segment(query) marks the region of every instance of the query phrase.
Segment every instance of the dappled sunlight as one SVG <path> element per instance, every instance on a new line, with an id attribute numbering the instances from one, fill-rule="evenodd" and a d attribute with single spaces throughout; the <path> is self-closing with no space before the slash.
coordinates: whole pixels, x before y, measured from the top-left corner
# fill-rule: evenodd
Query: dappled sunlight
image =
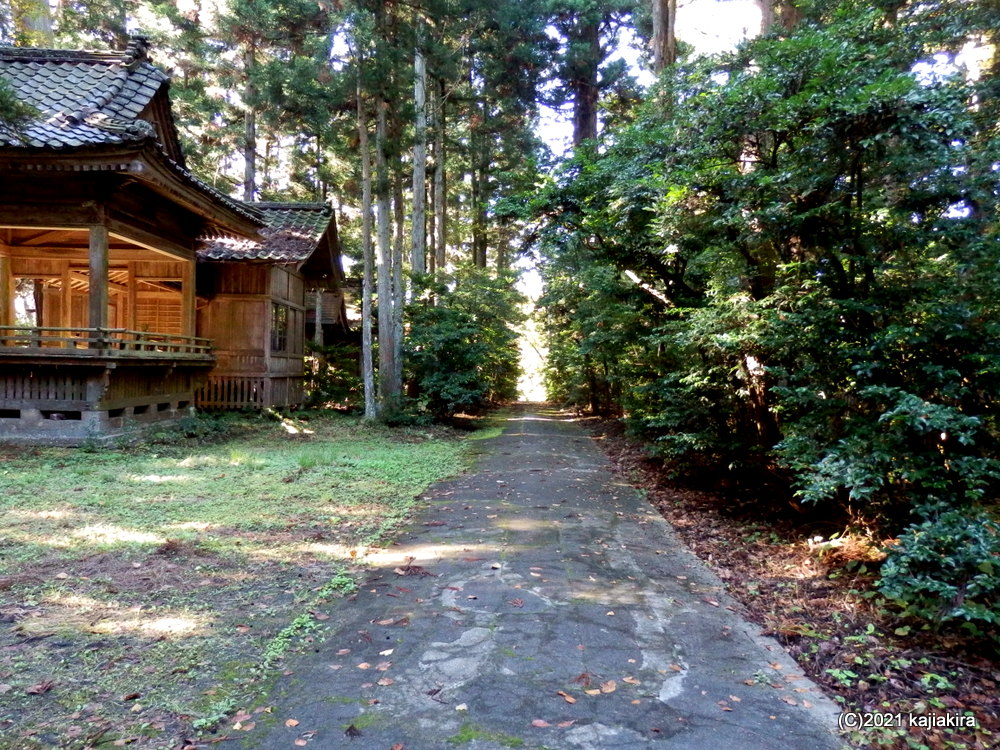
<path id="1" fill-rule="evenodd" d="M 163 530 L 183 530 L 206 531 L 218 528 L 218 524 L 206 522 L 190 521 L 185 521 L 164 525 Z"/>
<path id="2" fill-rule="evenodd" d="M 554 528 L 555 524 L 551 522 L 537 519 L 523 518 L 516 518 L 507 520 L 499 520 L 494 522 L 498 527 L 513 531 L 529 532 L 540 531 Z"/>
<path id="3" fill-rule="evenodd" d="M 76 632 L 109 635 L 136 635 L 147 638 L 185 638 L 204 634 L 211 625 L 209 617 L 186 612 L 176 612 L 164 613 L 161 608 L 154 613 L 145 611 L 141 606 L 124 607 L 116 603 L 103 601 L 83 595 L 56 591 L 46 595 L 41 599 L 39 608 L 18 623 L 17 629 L 26 635 L 41 637 L 46 635 L 65 634 Z"/>
<path id="4" fill-rule="evenodd" d="M 186 468 L 215 467 L 231 463 L 218 456 L 210 455 L 198 455 L 196 456 L 190 456 L 178 462 L 178 466 Z"/>
<path id="5" fill-rule="evenodd" d="M 188 475 L 183 475 L 179 474 L 169 475 L 152 474 L 144 475 L 136 475 L 127 475 L 127 479 L 134 482 L 144 482 L 156 484 L 177 482 L 178 483 L 190 482 L 193 479 Z"/>
<path id="6" fill-rule="evenodd" d="M 43 521 L 58 520 L 71 520 L 79 515 L 77 511 L 67 509 L 59 510 L 55 509 L 38 511 L 17 509 L 19 510 L 7 510 L 5 514 L 8 518 L 26 521 L 45 520 Z"/>
<path id="7" fill-rule="evenodd" d="M 162 544 L 166 542 L 166 538 L 158 534 L 149 533 L 107 524 L 96 524 L 71 532 L 69 536 L 92 544 L 111 545 L 136 543 L 145 544 Z"/>

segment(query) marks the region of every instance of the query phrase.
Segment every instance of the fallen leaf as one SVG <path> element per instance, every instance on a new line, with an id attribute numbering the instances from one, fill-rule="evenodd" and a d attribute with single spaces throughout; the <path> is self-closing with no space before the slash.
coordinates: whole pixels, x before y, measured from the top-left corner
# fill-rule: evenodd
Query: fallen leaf
<path id="1" fill-rule="evenodd" d="M 634 685 L 638 685 L 642 682 L 636 678 L 632 676 L 627 676 L 622 679 L 623 682 Z"/>
<path id="2" fill-rule="evenodd" d="M 703 598 L 703 601 L 708 604 L 712 606 L 719 607 L 720 605 L 718 602 L 712 599 L 707 598 Z"/>
<path id="3" fill-rule="evenodd" d="M 49 678 L 27 688 L 25 692 L 30 695 L 40 695 L 46 693 L 54 687 L 55 682 Z"/>
<path id="4" fill-rule="evenodd" d="M 606 682 L 600 684 L 600 691 L 603 693 L 611 693 L 615 691 L 617 687 L 615 680 L 610 680 Z"/>
<path id="5" fill-rule="evenodd" d="M 566 702 L 570 704 L 573 704 L 577 702 L 577 699 L 571 695 L 565 692 L 560 690 L 561 691 L 557 691 L 557 695 L 563 697 Z"/>
<path id="6" fill-rule="evenodd" d="M 238 723 L 252 718 L 252 714 L 246 711 L 240 710 L 242 711 L 237 712 L 233 718 L 234 722 Z"/>
<path id="7" fill-rule="evenodd" d="M 240 624 L 235 626 L 236 630 L 242 633 L 250 632 L 251 626 L 244 624 Z"/>
<path id="8" fill-rule="evenodd" d="M 586 689 L 584 692 L 588 695 L 595 696 L 593 695 L 598 695 L 602 692 L 601 691 L 600 689 Z"/>
<path id="9" fill-rule="evenodd" d="M 241 727 L 237 727 L 243 731 L 249 732 L 255 728 L 255 722 L 252 721 L 244 723 Z"/>
<path id="10" fill-rule="evenodd" d="M 799 703 L 795 699 L 789 696 L 782 696 L 780 699 L 790 705 L 796 706 Z"/>
<path id="11" fill-rule="evenodd" d="M 376 666 L 376 670 L 381 671 L 385 671 L 389 669 L 392 665 L 392 661 L 385 661 L 380 663 Z"/>
<path id="12" fill-rule="evenodd" d="M 403 743 L 395 743 L 391 748 L 391 750 L 404 750 L 405 747 Z"/>
<path id="13" fill-rule="evenodd" d="M 683 671 L 683 667 L 679 665 L 675 664 L 671 664 L 670 663 L 669 668 L 674 671 L 679 672 Z"/>
<path id="14" fill-rule="evenodd" d="M 513 598 L 515 599 L 508 600 L 508 604 L 518 608 L 522 608 L 524 604 L 524 600 L 519 598 Z"/>
<path id="15" fill-rule="evenodd" d="M 357 665 L 358 670 L 359 669 L 365 670 L 371 668 L 371 665 L 367 662 L 363 662 Z"/>
<path id="16" fill-rule="evenodd" d="M 729 699 L 732 701 L 737 703 L 741 702 L 741 698 L 737 696 L 731 695 L 730 694 Z"/>
<path id="17" fill-rule="evenodd" d="M 124 695 L 122 698 L 123 701 L 135 700 L 141 697 L 141 693 L 135 692 Z"/>
<path id="18" fill-rule="evenodd" d="M 807 700 L 803 700 L 802 703 L 803 707 L 807 708 L 811 708 L 814 706 L 811 702 Z"/>
<path id="19" fill-rule="evenodd" d="M 557 726 L 560 728 L 566 728 L 575 724 L 575 720 L 565 720 L 558 723 Z"/>
<path id="20" fill-rule="evenodd" d="M 386 649 L 384 650 L 379 652 L 379 655 L 386 656 L 390 655 L 393 653 L 394 649 Z"/>
<path id="21" fill-rule="evenodd" d="M 308 740 L 302 738 L 298 738 L 294 740 L 294 745 L 301 747 L 307 746 L 308 744 Z"/>
<path id="22" fill-rule="evenodd" d="M 338 655 L 345 655 L 351 652 L 351 648 L 341 648 L 335 653 Z"/>
<path id="23" fill-rule="evenodd" d="M 374 625 L 375 624 L 382 626 L 387 626 L 393 624 L 394 620 L 393 618 L 386 619 L 374 621 Z"/>
<path id="24" fill-rule="evenodd" d="M 286 727 L 293 727 L 298 726 L 300 722 L 298 720 L 294 719 L 287 719 L 284 723 Z"/>
<path id="25" fill-rule="evenodd" d="M 385 677 L 378 680 L 377 684 L 381 686 L 388 686 L 394 684 L 395 680 L 389 677 Z"/>
<path id="26" fill-rule="evenodd" d="M 543 728 L 551 727 L 550 723 L 542 719 L 536 719 L 531 722 L 532 727 Z"/>
<path id="27" fill-rule="evenodd" d="M 468 707 L 466 703 L 462 703 L 455 706 L 455 710 L 458 711 L 467 711 Z"/>
<path id="28" fill-rule="evenodd" d="M 582 685 L 585 687 L 589 687 L 591 684 L 591 674 L 584 672 L 579 675 L 571 681 Z"/>

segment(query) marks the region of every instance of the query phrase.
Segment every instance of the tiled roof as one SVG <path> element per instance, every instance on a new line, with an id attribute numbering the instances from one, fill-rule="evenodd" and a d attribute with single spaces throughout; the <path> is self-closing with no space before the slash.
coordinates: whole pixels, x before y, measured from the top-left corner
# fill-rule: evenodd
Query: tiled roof
<path id="1" fill-rule="evenodd" d="M 169 81 L 168 76 L 147 61 L 147 41 L 136 37 L 125 52 L 92 52 L 0 47 L 0 74 L 21 101 L 37 110 L 38 114 L 17 131 L 0 122 L 0 146 L 57 149 L 142 141 L 156 136 L 154 127 L 138 116 L 161 87 Z"/>
<path id="2" fill-rule="evenodd" d="M 304 263 L 316 249 L 324 232 L 328 229 L 333 217 L 330 206 L 320 203 L 286 203 L 256 202 L 248 205 L 263 217 L 267 225 L 260 233 L 262 240 L 257 242 L 222 236 L 213 238 L 198 252 L 201 260 L 263 260 L 281 263 Z"/>

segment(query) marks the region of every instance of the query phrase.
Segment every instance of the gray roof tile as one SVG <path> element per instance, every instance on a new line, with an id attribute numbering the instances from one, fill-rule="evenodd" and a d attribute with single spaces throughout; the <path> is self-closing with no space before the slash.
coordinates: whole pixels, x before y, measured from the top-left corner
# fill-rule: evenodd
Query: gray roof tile
<path id="1" fill-rule="evenodd" d="M 262 215 L 267 225 L 260 233 L 262 239 L 257 242 L 222 236 L 211 238 L 198 253 L 201 260 L 246 261 L 256 260 L 283 263 L 303 263 L 315 251 L 333 219 L 332 209 L 324 203 L 282 203 L 261 202 L 248 204 Z"/>
<path id="2" fill-rule="evenodd" d="M 133 142 L 156 136 L 153 129 L 136 118 L 169 78 L 146 60 L 146 43 L 135 39 L 125 52 L 115 53 L 0 47 L 0 74 L 21 100 L 35 108 L 39 113 L 16 133 L 9 128 L 0 129 L 0 146 L 61 148 Z"/>

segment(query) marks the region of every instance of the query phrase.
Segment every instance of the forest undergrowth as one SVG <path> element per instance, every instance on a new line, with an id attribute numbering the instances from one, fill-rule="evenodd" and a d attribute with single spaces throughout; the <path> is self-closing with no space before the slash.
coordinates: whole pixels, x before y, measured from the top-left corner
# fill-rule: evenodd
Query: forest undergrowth
<path id="1" fill-rule="evenodd" d="M 931 716 L 972 715 L 978 728 L 889 727 L 849 732 L 845 738 L 857 747 L 986 749 L 997 747 L 1000 734 L 1000 657 L 991 645 L 957 632 L 932 632 L 900 618 L 888 608 L 874 585 L 883 555 L 874 541 L 846 518 L 837 534 L 831 520 L 780 498 L 771 503 L 726 487 L 677 482 L 660 459 L 651 459 L 643 446 L 627 436 L 619 422 L 595 419 L 589 423 L 593 437 L 608 455 L 618 473 L 645 493 L 686 544 L 724 581 L 730 594 L 745 607 L 744 615 L 784 646 L 799 664 L 845 711 Z"/>

